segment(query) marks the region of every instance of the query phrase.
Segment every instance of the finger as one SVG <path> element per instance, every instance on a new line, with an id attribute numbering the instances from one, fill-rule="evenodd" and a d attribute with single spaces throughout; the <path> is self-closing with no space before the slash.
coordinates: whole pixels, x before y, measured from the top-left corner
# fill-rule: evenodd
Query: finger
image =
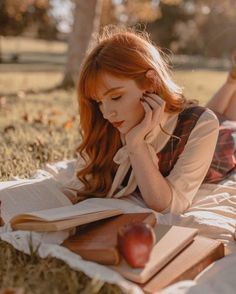
<path id="1" fill-rule="evenodd" d="M 158 124 L 161 120 L 163 112 L 164 114 L 165 105 L 165 101 L 161 99 L 163 102 L 162 101 L 160 105 L 160 100 L 156 101 L 153 101 L 150 97 L 146 97 L 145 101 L 148 101 L 148 103 L 151 108 L 153 112 L 152 119 L 154 124 Z"/>
<path id="2" fill-rule="evenodd" d="M 155 93 L 149 93 L 145 92 L 144 95 L 145 96 L 146 96 L 154 100 L 155 101 L 157 101 L 159 103 L 164 103 L 165 102 L 160 96 Z"/>
<path id="3" fill-rule="evenodd" d="M 156 124 L 158 124 L 162 121 L 164 113 L 165 107 L 165 105 L 164 105 L 158 109 L 155 110 L 153 116 L 153 120 L 154 120 Z"/>
<path id="4" fill-rule="evenodd" d="M 156 94 L 148 94 L 150 95 L 144 94 L 143 97 L 146 97 L 150 99 L 148 100 L 151 100 L 161 105 L 165 104 L 165 102 L 161 97 Z"/>
<path id="5" fill-rule="evenodd" d="M 150 107 L 147 102 L 142 102 L 143 108 L 144 106 L 145 114 L 145 115 L 142 121 L 142 126 L 149 129 L 151 126 L 153 122 L 153 111 Z"/>
<path id="6" fill-rule="evenodd" d="M 146 101 L 142 102 L 141 102 L 144 108 L 145 112 L 145 116 L 143 120 L 148 120 L 152 119 L 153 111 L 150 106 Z"/>
<path id="7" fill-rule="evenodd" d="M 147 101 L 143 100 L 145 101 L 141 101 L 142 106 L 143 105 L 145 112 L 150 113 L 148 112 L 152 113 L 153 111 L 153 110 Z"/>
<path id="8" fill-rule="evenodd" d="M 157 102 L 150 98 L 151 97 L 144 96 L 144 101 L 146 101 L 150 107 L 154 110 L 158 108 L 160 108 L 161 105 Z"/>
<path id="9" fill-rule="evenodd" d="M 147 102 L 151 107 L 153 110 L 156 110 L 160 108 L 161 108 L 162 110 L 165 105 L 166 104 L 162 102 L 163 100 L 162 101 L 158 100 L 159 101 L 155 100 L 151 99 L 153 98 L 148 97 L 144 97 L 144 100 L 147 101 Z"/>

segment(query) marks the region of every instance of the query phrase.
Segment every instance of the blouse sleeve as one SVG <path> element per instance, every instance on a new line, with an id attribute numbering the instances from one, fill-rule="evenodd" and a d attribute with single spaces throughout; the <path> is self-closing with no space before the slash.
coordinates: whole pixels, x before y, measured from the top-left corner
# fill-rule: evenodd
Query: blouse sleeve
<path id="1" fill-rule="evenodd" d="M 172 193 L 172 198 L 170 206 L 161 213 L 171 212 L 176 214 L 183 213 L 188 208 L 189 208 L 195 195 L 204 179 L 206 175 L 212 160 L 219 132 L 219 123 L 217 118 L 211 110 L 207 109 L 200 117 L 197 123 L 191 133 L 183 151 L 171 172 L 166 178 L 168 180 Z"/>

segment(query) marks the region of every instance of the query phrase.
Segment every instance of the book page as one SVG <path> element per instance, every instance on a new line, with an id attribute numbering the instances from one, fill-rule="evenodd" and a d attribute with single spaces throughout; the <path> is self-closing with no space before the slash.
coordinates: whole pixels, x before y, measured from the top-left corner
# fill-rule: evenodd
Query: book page
<path id="1" fill-rule="evenodd" d="M 96 203 L 96 198 L 93 199 L 95 199 L 95 203 L 93 203 L 92 199 L 88 199 L 80 202 L 71 206 L 61 207 L 56 208 L 37 211 L 18 216 L 13 219 L 12 218 L 12 223 L 15 223 L 19 221 L 24 219 L 29 220 L 29 219 L 36 220 L 53 221 L 70 219 L 77 218 L 84 215 L 92 214 L 104 211 L 122 211 L 121 209 L 115 208 L 101 204 Z"/>
<path id="2" fill-rule="evenodd" d="M 0 190 L 1 210 L 1 217 L 5 223 L 9 222 L 12 217 L 19 214 L 28 212 L 60 207 L 70 205 L 72 204 L 70 200 L 60 191 L 53 179 L 32 179 L 28 180 L 11 181 L 5 183 L 7 184 Z"/>
<path id="3" fill-rule="evenodd" d="M 108 210 L 105 211 L 97 212 L 84 215 L 69 219 L 63 220 L 46 222 L 38 221 L 29 221 L 20 223 L 16 223 L 12 224 L 12 228 L 15 230 L 25 230 L 45 232 L 54 231 L 64 230 L 70 228 L 74 228 L 74 227 L 97 221 L 103 219 L 122 214 L 122 211 L 118 210 L 112 210 L 106 211 Z"/>
<path id="4" fill-rule="evenodd" d="M 144 268 L 132 268 L 123 258 L 120 264 L 116 266 L 109 266 L 118 272 L 126 278 L 132 281 L 139 283 L 144 283 L 148 281 L 152 276 L 160 270 L 178 254 L 189 244 L 191 243 L 198 232 L 198 230 L 194 228 L 175 226 L 171 226 L 159 224 L 155 225 L 155 230 L 156 238 L 157 242 L 152 249 L 149 259 L 149 261 L 145 264 Z"/>

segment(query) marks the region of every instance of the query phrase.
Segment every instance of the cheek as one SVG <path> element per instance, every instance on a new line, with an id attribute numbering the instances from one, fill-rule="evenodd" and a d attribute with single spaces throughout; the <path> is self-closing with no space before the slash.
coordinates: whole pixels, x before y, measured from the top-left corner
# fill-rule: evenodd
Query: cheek
<path id="1" fill-rule="evenodd" d="M 134 113 L 137 119 L 138 120 L 142 120 L 144 116 L 145 112 L 143 107 L 141 103 L 139 101 L 136 105 Z"/>
<path id="2" fill-rule="evenodd" d="M 126 109 L 129 110 L 129 114 L 131 117 L 131 119 L 133 122 L 135 124 L 139 122 L 143 119 L 145 112 L 143 107 L 139 100 L 137 101 L 136 101 L 132 103 L 131 102 L 128 108 L 128 105 Z"/>

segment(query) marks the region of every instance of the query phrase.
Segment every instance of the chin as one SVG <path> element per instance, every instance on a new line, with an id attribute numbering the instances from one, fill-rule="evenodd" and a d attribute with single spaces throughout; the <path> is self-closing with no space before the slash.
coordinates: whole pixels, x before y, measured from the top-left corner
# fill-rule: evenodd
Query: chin
<path id="1" fill-rule="evenodd" d="M 129 132 L 131 128 L 127 129 L 128 128 L 124 128 L 119 130 L 121 134 L 125 135 Z"/>
<path id="2" fill-rule="evenodd" d="M 119 130 L 120 133 L 124 135 L 126 135 L 128 132 L 127 131 Z"/>

